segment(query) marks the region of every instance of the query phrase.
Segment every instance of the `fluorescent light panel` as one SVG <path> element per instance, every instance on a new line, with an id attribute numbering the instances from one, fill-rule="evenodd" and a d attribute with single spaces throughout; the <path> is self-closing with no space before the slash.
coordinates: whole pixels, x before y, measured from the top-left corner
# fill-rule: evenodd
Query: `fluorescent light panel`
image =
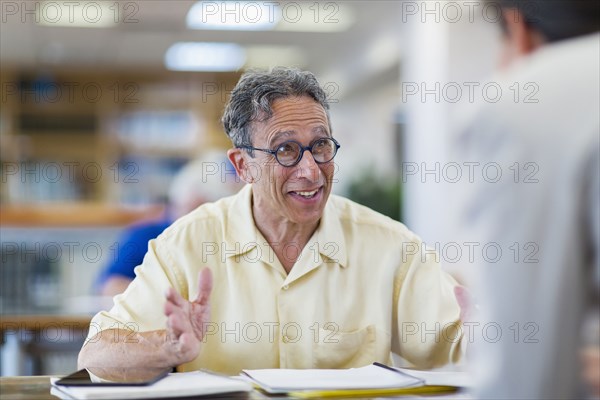
<path id="1" fill-rule="evenodd" d="M 244 64 L 246 59 L 246 55 L 244 49 L 240 46 L 234 43 L 179 42 L 172 45 L 167 51 L 165 55 L 165 64 L 168 69 L 178 71 L 201 71 L 222 72 L 239 70 Z"/>
<path id="2" fill-rule="evenodd" d="M 274 28 L 278 21 L 278 14 L 276 9 L 272 2 L 236 1 L 229 2 L 223 1 L 218 2 L 214 1 L 201 1 L 194 4 L 189 11 L 186 18 L 187 26 L 192 29 L 223 30 L 230 30 L 261 31 L 270 30 Z"/>
<path id="3" fill-rule="evenodd" d="M 324 32 L 337 32 L 346 31 L 355 21 L 355 15 L 352 8 L 347 4 L 336 2 L 319 3 L 315 2 L 256 1 L 201 1 L 194 4 L 190 9 L 187 15 L 187 26 L 191 29 L 218 30 L 263 31 Z"/>
<path id="4" fill-rule="evenodd" d="M 124 12 L 119 3 L 108 1 L 70 1 L 64 2 L 47 0 L 42 2 L 34 2 L 28 3 L 27 7 L 35 8 L 36 18 L 36 22 L 40 25 L 51 27 L 97 28 L 108 28 L 114 26 L 124 18 Z M 23 1 L 23 7 L 26 7 Z"/>

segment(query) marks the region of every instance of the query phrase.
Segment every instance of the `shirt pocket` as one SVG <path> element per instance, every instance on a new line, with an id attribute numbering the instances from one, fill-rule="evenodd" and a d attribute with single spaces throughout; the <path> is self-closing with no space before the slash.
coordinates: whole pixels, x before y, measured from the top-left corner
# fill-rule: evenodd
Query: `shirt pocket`
<path id="1" fill-rule="evenodd" d="M 333 369 L 359 367 L 371 364 L 376 360 L 376 332 L 375 325 L 369 325 L 367 327 L 353 331 L 343 331 L 337 330 L 319 329 L 318 334 L 318 340 L 313 343 L 313 367 L 321 369 Z"/>

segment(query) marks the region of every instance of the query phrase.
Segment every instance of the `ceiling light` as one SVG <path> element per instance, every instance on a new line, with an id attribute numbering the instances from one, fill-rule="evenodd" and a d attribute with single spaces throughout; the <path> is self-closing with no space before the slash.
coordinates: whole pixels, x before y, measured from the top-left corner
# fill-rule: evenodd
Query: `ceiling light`
<path id="1" fill-rule="evenodd" d="M 238 70 L 244 65 L 246 58 L 244 49 L 240 46 L 234 43 L 212 43 L 190 42 L 179 42 L 172 45 L 167 51 L 165 55 L 165 64 L 168 69 L 178 71 L 210 71 L 217 72 L 234 71 Z"/>
<path id="2" fill-rule="evenodd" d="M 348 30 L 355 22 L 355 11 L 350 5 L 333 2 L 322 3 L 314 2 L 274 2 L 238 1 L 232 2 L 201 1 L 194 4 L 190 9 L 187 15 L 187 27 L 193 29 L 217 30 L 266 31 L 270 30 L 300 32 L 339 32 Z"/>
<path id="3" fill-rule="evenodd" d="M 232 2 L 227 2 L 201 1 L 194 4 L 189 11 L 186 18 L 187 26 L 192 29 L 231 30 L 270 30 L 274 28 L 278 21 L 277 3 L 271 2 L 238 1 Z"/>
<path id="4" fill-rule="evenodd" d="M 40 2 L 31 3 L 34 9 L 36 23 L 40 25 L 51 27 L 102 28 L 113 27 L 123 20 L 125 16 L 123 11 L 115 2 L 105 1 L 58 2 L 54 1 L 44 1 Z"/>
<path id="5" fill-rule="evenodd" d="M 282 17 L 277 25 L 276 30 L 280 31 L 303 32 L 342 32 L 347 30 L 355 23 L 355 16 L 354 9 L 347 4 L 337 2 L 317 3 L 305 3 L 289 2 L 284 4 L 280 11 Z"/>

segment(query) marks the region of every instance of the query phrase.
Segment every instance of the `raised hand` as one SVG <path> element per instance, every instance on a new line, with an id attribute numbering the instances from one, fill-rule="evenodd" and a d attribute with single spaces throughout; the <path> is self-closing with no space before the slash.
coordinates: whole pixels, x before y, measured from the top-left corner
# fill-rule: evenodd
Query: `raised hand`
<path id="1" fill-rule="evenodd" d="M 205 329 L 210 318 L 210 296 L 213 283 L 212 274 L 209 268 L 203 268 L 198 275 L 198 284 L 199 292 L 197 297 L 191 302 L 185 299 L 173 288 L 169 288 L 166 294 L 166 303 L 164 308 L 164 312 L 167 318 L 166 337 L 168 343 L 175 358 L 174 364 L 178 365 L 183 363 L 190 362 L 198 356 L 200 349 L 201 343 L 205 333 Z"/>
<path id="2" fill-rule="evenodd" d="M 460 320 L 464 322 L 470 321 L 474 316 L 474 310 L 475 308 L 473 296 L 467 288 L 459 285 L 454 287 L 454 293 L 460 308 Z"/>

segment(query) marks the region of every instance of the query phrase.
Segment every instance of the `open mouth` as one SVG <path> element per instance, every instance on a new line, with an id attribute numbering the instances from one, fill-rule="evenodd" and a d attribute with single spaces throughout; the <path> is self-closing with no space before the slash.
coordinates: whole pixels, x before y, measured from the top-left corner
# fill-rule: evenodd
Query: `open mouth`
<path id="1" fill-rule="evenodd" d="M 301 199 L 306 199 L 308 200 L 313 199 L 318 196 L 321 191 L 322 188 L 316 188 L 318 189 L 303 191 L 294 191 L 288 192 L 292 195 Z"/>

